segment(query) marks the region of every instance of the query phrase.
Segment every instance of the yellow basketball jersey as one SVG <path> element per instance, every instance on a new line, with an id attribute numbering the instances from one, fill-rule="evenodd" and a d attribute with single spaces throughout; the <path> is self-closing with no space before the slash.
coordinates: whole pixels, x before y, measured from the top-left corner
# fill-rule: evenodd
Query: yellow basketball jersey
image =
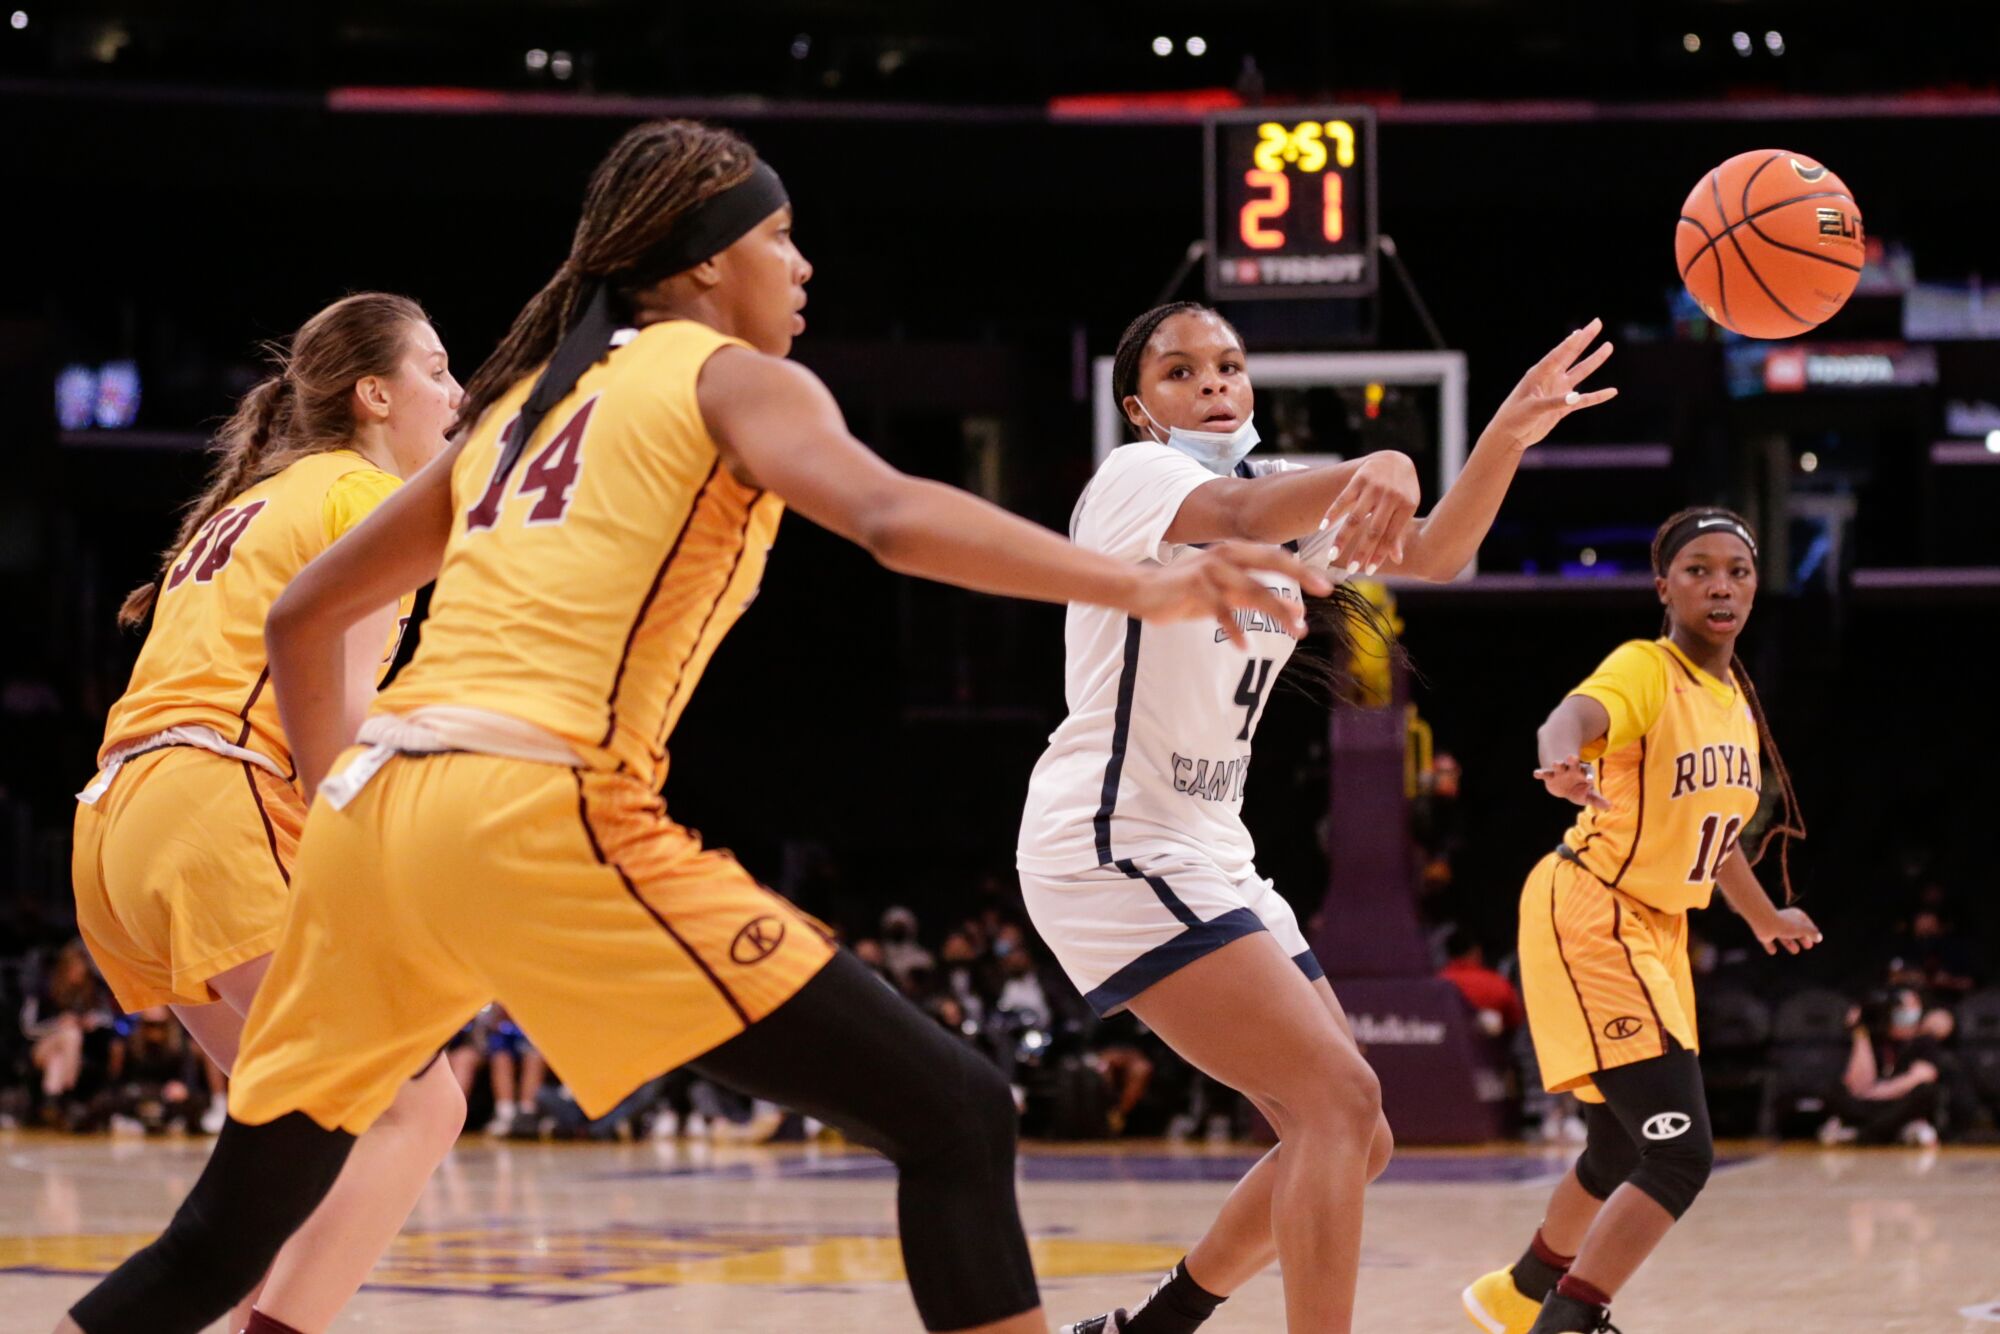
<path id="1" fill-rule="evenodd" d="M 195 533 L 163 578 L 151 625 L 125 692 L 110 711 L 101 755 L 116 745 L 179 725 L 207 725 L 235 744 L 265 754 L 288 772 L 292 761 L 269 685 L 263 630 L 269 607 L 299 570 L 360 521 L 401 483 L 355 452 L 340 450 L 308 455 L 232 499 Z"/>
<path id="2" fill-rule="evenodd" d="M 483 417 L 455 464 L 451 486 L 456 516 L 415 657 L 378 701 L 378 711 L 400 712 L 442 703 L 487 709 L 537 724 L 569 741 L 592 768 L 619 768 L 656 786 L 666 779 L 666 741 L 715 649 L 755 595 L 783 511 L 782 500 L 731 478 L 701 416 L 695 384 L 708 357 L 736 340 L 695 322 L 678 320 L 647 326 L 586 372 L 570 395 L 549 412 L 508 476 L 494 478 L 500 448 L 532 386 L 532 374 L 513 386 Z"/>
<path id="3" fill-rule="evenodd" d="M 1575 692 L 1603 703 L 1612 720 L 1606 737 L 1586 750 L 1585 759 L 1600 759 L 1600 788 L 1613 807 L 1608 812 L 1586 808 L 1564 839 L 1581 865 L 1601 881 L 1663 911 L 1679 912 L 1708 905 L 1717 869 L 1732 851 L 1758 806 L 1762 782 L 1757 727 L 1740 690 L 1701 671 L 1667 640 L 1630 642 L 1617 648 Z"/>

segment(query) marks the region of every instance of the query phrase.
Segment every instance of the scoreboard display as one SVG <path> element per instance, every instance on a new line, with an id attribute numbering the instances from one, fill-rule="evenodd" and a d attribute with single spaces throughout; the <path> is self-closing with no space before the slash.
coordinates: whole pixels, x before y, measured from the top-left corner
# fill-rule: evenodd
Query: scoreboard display
<path id="1" fill-rule="evenodd" d="M 1206 225 L 1208 294 L 1215 301 L 1304 297 L 1357 297 L 1373 294 L 1377 283 L 1374 114 L 1370 108 L 1259 108 L 1218 114 L 1206 121 Z"/>

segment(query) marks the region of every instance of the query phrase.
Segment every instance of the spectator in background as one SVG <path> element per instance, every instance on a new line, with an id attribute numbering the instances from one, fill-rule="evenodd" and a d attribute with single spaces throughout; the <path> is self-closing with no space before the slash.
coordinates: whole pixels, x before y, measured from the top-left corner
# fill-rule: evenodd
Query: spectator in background
<path id="1" fill-rule="evenodd" d="M 76 1095 L 87 1095 L 96 1081 L 85 1077 L 94 1064 L 100 1073 L 107 1064 L 116 1017 L 107 989 L 94 971 L 81 940 L 66 944 L 55 958 L 41 987 L 29 994 L 21 1012 L 21 1029 L 31 1044 L 31 1061 L 40 1076 L 44 1118 L 53 1123 L 64 1118 L 64 1106 Z"/>
<path id="2" fill-rule="evenodd" d="M 995 1005 L 996 1012 L 1013 1012 L 1025 1025 L 1046 1029 L 1051 1023 L 1053 1011 L 1020 927 L 1011 923 L 1001 927 L 994 941 L 993 950 L 998 961 L 1003 979 Z"/>
<path id="3" fill-rule="evenodd" d="M 1462 926 L 1453 926 L 1446 939 L 1448 961 L 1438 975 L 1457 988 L 1470 1006 L 1481 1031 L 1489 1036 L 1501 1037 L 1519 1028 L 1525 1021 L 1524 1007 L 1518 991 L 1506 977 L 1487 965 L 1482 944 Z"/>
<path id="4" fill-rule="evenodd" d="M 935 962 L 931 953 L 918 942 L 918 920 L 912 909 L 895 905 L 883 912 L 879 925 L 882 943 L 883 964 L 892 982 L 907 995 L 916 994 L 913 974 L 934 969 Z"/>
<path id="5" fill-rule="evenodd" d="M 172 1129 L 187 1131 L 197 1125 L 205 1104 L 193 1079 L 197 1064 L 185 1032 L 166 1006 L 155 1006 L 135 1014 L 128 1034 L 110 1049 L 108 1111 L 113 1132 L 141 1133 Z"/>
<path id="6" fill-rule="evenodd" d="M 1937 1040 L 1920 1031 L 1925 1012 L 1916 990 L 1902 986 L 1876 995 L 1850 1012 L 1851 1051 L 1844 1077 L 1826 1102 L 1833 1113 L 1819 1131 L 1821 1142 L 1829 1145 L 1846 1143 L 1935 1145 L 1939 1139 L 1934 1123 L 1940 1102 L 1940 1050 Z"/>
<path id="7" fill-rule="evenodd" d="M 895 985 L 886 967 L 884 947 L 881 942 L 871 938 L 862 938 L 854 941 L 851 947 L 851 951 L 857 960 L 891 985 Z"/>
<path id="8" fill-rule="evenodd" d="M 532 1126 L 547 1071 L 546 1061 L 503 1007 L 496 1003 L 491 1007 L 493 1017 L 487 1040 L 488 1067 L 495 1105 L 493 1118 L 485 1130 L 488 1136 L 502 1136 L 515 1133 L 517 1119 L 525 1115 Z"/>
<path id="9" fill-rule="evenodd" d="M 1934 1002 L 1960 999 L 1975 989 L 1982 970 L 1973 944 L 1951 928 L 1949 921 L 1938 908 L 1926 907 L 1913 914 L 1907 933 L 1900 933 L 1892 948 L 1886 969 L 1888 985 L 1918 989 Z"/>
<path id="10" fill-rule="evenodd" d="M 968 929 L 951 932 L 945 939 L 940 950 L 944 987 L 949 996 L 956 1001 L 964 1017 L 976 1024 L 983 1023 L 986 1011 L 986 1001 L 980 990 L 977 965 L 979 956 Z"/>

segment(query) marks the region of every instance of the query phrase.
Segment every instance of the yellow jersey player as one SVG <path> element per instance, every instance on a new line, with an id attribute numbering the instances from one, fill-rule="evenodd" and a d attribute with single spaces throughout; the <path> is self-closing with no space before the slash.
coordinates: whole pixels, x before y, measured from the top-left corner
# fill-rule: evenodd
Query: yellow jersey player
<path id="1" fill-rule="evenodd" d="M 659 796 L 671 731 L 716 647 L 756 592 L 784 505 L 859 543 L 890 568 L 992 593 L 1114 606 L 1144 620 L 1210 619 L 1241 644 L 1240 607 L 1299 629 L 1300 613 L 1248 572 L 1275 569 L 1323 595 L 1332 585 L 1277 549 L 1236 543 L 1157 571 L 1087 552 L 956 489 L 900 475 L 852 438 L 824 385 L 785 357 L 799 332 L 810 268 L 792 241 L 792 211 L 778 176 L 735 134 L 689 122 L 664 120 L 630 130 L 592 177 L 569 256 L 469 386 L 456 445 L 296 581 L 268 620 L 273 683 L 312 806 L 275 968 L 246 1033 L 228 1122 L 201 1180 L 169 1229 L 77 1304 L 70 1316 L 88 1334 L 198 1330 L 237 1297 L 328 1188 L 354 1141 L 474 1011 L 497 996 L 593 1117 L 663 1070 L 689 1061 L 739 1091 L 794 1107 L 884 1151 L 896 1163 L 903 1256 L 919 1315 L 933 1330 L 1045 1331 L 1013 1186 L 1015 1108 L 1000 1073 L 830 943 L 813 922 L 667 817 Z M 341 638 L 366 610 L 436 577 L 431 612 L 412 662 L 380 699 L 349 753 Z"/>
<path id="2" fill-rule="evenodd" d="M 1554 1191 L 1542 1226 L 1519 1262 L 1476 1280 L 1462 1295 L 1467 1314 L 1490 1334 L 1552 1334 L 1609 1329 L 1608 1304 L 1700 1192 L 1712 1167 L 1713 1145 L 1700 1070 L 1686 913 L 1707 906 L 1716 886 L 1769 952 L 1812 948 L 1822 936 L 1802 909 L 1775 907 L 1752 870 L 1772 838 L 1803 836 L 1791 784 L 1735 646 L 1757 594 L 1756 539 L 1743 518 L 1723 508 L 1698 508 L 1674 515 L 1657 531 L 1651 554 L 1657 592 L 1666 612 L 1662 638 L 1618 647 L 1550 716 L 1538 733 L 1539 778 L 1552 793 L 1585 808 L 1560 845 L 1529 874 L 1520 899 L 1519 953 L 1524 996 L 1544 1084 L 1552 1092 L 1573 1092 L 1586 1103 L 1587 1147 Z M 1780 811 L 1750 854 L 1740 840 L 1759 809 L 1766 764 L 1778 781 Z"/>
<path id="3" fill-rule="evenodd" d="M 80 932 L 124 1010 L 168 1004 L 224 1071 L 235 1063 L 244 1022 L 284 926 L 306 806 L 294 779 L 294 756 L 278 716 L 264 644 L 265 613 L 297 572 L 361 521 L 441 448 L 461 396 L 438 337 L 420 306 L 401 296 L 362 292 L 313 315 L 293 336 L 274 373 L 250 391 L 218 436 L 218 459 L 205 492 L 191 505 L 154 581 L 133 591 L 119 617 L 130 628 L 151 621 L 127 689 L 110 711 L 96 778 L 78 797 L 73 876 Z M 259 1300 L 295 1325 L 322 1328 L 358 1288 L 463 1123 L 464 1099 L 442 1065 L 406 1086 L 340 1190 L 281 1254 Z M 386 596 L 345 637 L 352 687 L 340 710 L 343 727 L 357 727 L 400 626 L 397 600 Z"/>

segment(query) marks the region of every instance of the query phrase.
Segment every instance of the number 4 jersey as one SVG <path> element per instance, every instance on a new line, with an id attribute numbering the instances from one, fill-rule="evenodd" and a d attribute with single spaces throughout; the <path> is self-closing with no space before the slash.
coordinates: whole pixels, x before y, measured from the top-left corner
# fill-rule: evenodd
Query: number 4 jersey
<path id="1" fill-rule="evenodd" d="M 282 775 L 292 764 L 269 685 L 263 626 L 273 600 L 305 565 L 363 519 L 401 482 L 351 450 L 310 454 L 239 494 L 202 526 L 174 560 L 161 584 L 151 624 L 126 691 L 110 711 L 100 760 L 115 748 L 176 726 L 207 726 L 231 743 L 269 757 Z"/>
<path id="2" fill-rule="evenodd" d="M 452 476 L 453 526 L 415 657 L 379 699 L 375 711 L 403 714 L 428 706 L 455 705 L 504 714 L 561 736 L 592 767 L 634 773 L 656 789 L 666 778 L 666 741 L 711 656 L 756 592 L 783 511 L 781 499 L 737 482 L 723 465 L 700 411 L 696 382 L 708 358 L 725 346 L 748 346 L 693 321 L 674 320 L 619 334 L 612 348 L 546 416 L 507 476 L 495 476 L 500 448 L 532 386 L 532 374 L 513 386 L 481 419 L 455 463 Z"/>
<path id="3" fill-rule="evenodd" d="M 1728 858 L 1760 804 L 1761 776 L 1758 729 L 1740 690 L 1703 672 L 1667 640 L 1629 642 L 1619 647 L 1574 692 L 1602 703 L 1610 717 L 1607 735 L 1581 758 L 1599 760 L 1599 785 L 1612 807 L 1606 812 L 1586 807 L 1564 839 L 1576 861 L 1599 880 L 1665 912 L 1678 912 L 1708 905 L 1718 867 Z"/>
<path id="4" fill-rule="evenodd" d="M 1033 772 L 1017 849 L 1017 866 L 1042 876 L 1062 876 L 1127 859 L 1196 856 L 1238 880 L 1254 874 L 1254 845 L 1241 817 L 1257 723 L 1295 644 L 1289 632 L 1255 611 L 1238 613 L 1249 647 L 1237 648 L 1212 621 L 1146 624 L 1109 609 L 1072 603 L 1066 621 L 1066 699 L 1068 711 Z M 1144 440 L 1117 447 L 1088 484 L 1071 518 L 1071 538 L 1080 546 L 1134 562 L 1168 564 L 1195 549 L 1165 542 L 1165 534 L 1188 495 L 1217 475 L 1174 448 Z M 1301 596 L 1296 582 L 1274 573 L 1263 578 L 1287 600 Z"/>

